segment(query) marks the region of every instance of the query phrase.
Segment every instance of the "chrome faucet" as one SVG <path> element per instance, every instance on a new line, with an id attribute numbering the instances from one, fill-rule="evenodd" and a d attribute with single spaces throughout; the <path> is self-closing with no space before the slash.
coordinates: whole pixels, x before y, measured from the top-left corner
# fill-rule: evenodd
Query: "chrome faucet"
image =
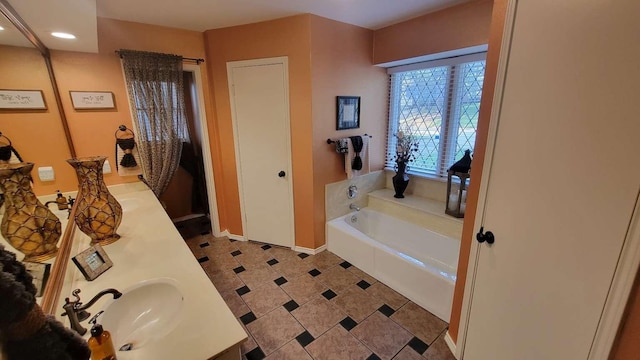
<path id="1" fill-rule="evenodd" d="M 101 291 L 88 302 L 87 304 L 83 305 L 78 294 L 81 292 L 79 288 L 72 291 L 72 295 L 77 299 L 74 301 L 70 301 L 69 298 L 65 298 L 65 303 L 62 308 L 66 311 L 61 316 L 68 316 L 69 318 L 71 328 L 81 335 L 86 333 L 87 329 L 81 326 L 80 322 L 85 320 L 91 315 L 85 310 L 90 307 L 102 297 L 107 294 L 112 294 L 114 299 L 119 299 L 122 295 L 122 293 L 112 288 Z"/>
<path id="2" fill-rule="evenodd" d="M 351 203 L 349 207 L 352 210 L 360 211 L 360 207 L 359 207 L 353 203 Z"/>

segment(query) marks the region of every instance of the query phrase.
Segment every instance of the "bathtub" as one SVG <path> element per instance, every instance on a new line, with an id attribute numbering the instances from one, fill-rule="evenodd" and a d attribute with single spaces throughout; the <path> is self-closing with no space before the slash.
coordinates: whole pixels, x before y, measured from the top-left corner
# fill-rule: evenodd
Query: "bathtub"
<path id="1" fill-rule="evenodd" d="M 460 243 L 458 239 L 450 238 L 416 225 L 374 210 L 364 208 L 358 212 L 354 212 L 327 222 L 327 242 L 328 250 L 336 254 L 432 313 L 444 321 L 449 322 L 457 267 Z"/>

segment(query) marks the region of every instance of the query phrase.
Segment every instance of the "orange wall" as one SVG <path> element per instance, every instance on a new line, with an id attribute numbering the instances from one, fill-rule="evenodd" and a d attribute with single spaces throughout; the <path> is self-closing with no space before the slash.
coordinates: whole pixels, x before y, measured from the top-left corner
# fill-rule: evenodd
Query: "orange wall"
<path id="1" fill-rule="evenodd" d="M 374 136 L 370 141 L 370 160 L 371 170 L 381 170 L 384 166 L 385 140 L 387 128 L 387 103 L 388 91 L 386 69 L 373 66 L 372 59 L 373 31 L 355 26 L 311 15 L 311 67 L 313 135 L 311 143 L 313 153 L 314 213 L 314 249 L 325 244 L 325 184 L 347 179 L 344 169 L 344 157 L 335 152 L 335 147 L 327 145 L 326 139 L 366 134 Z M 336 99 L 338 95 L 361 96 L 361 128 L 339 131 L 335 130 L 336 114 Z"/>
<path id="2" fill-rule="evenodd" d="M 474 225 L 480 185 L 480 180 L 482 175 L 486 145 L 497 73 L 507 4 L 507 0 L 494 0 L 493 10 L 488 42 L 489 46 L 487 55 L 482 97 L 481 102 L 471 178 L 476 180 L 471 182 L 468 192 L 467 207 L 463 227 L 457 273 L 451 316 L 449 327 L 449 333 L 455 343 L 457 341 L 468 265 L 471 244 L 474 238 Z"/>
<path id="3" fill-rule="evenodd" d="M 243 235 L 241 218 L 234 148 L 234 140 L 230 107 L 226 63 L 232 61 L 283 56 L 288 56 L 292 161 L 294 200 L 295 232 L 296 246 L 313 247 L 313 184 L 312 147 L 309 141 L 312 137 L 310 41 L 309 36 L 309 15 L 301 15 L 271 21 L 206 31 L 205 36 L 208 58 L 207 66 L 212 75 L 210 84 L 215 94 L 216 122 L 217 133 L 212 135 L 212 141 L 219 142 L 219 158 L 221 162 L 217 175 L 221 177 L 221 182 L 216 178 L 217 192 L 223 199 L 226 209 L 226 219 L 221 219 L 221 229 L 228 228 L 231 234 Z"/>
<path id="4" fill-rule="evenodd" d="M 375 31 L 374 44 L 374 63 L 378 64 L 405 59 L 478 45 L 486 44 L 487 36 L 491 20 L 492 0 L 480 0 L 465 3 L 438 11 Z"/>
<path id="5" fill-rule="evenodd" d="M 136 176 L 118 177 L 115 166 L 114 132 L 121 123 L 131 128 L 131 119 L 124 79 L 119 58 L 114 51 L 122 48 L 180 54 L 186 57 L 205 58 L 203 34 L 199 32 L 134 23 L 102 18 L 98 18 L 98 38 L 100 50 L 98 54 L 63 51 L 51 51 L 51 59 L 75 148 L 78 156 L 106 155 L 112 168 L 112 174 L 105 174 L 105 181 L 108 185 L 138 181 Z M 34 188 L 37 194 L 53 193 L 57 189 L 68 191 L 77 189 L 77 181 L 74 170 L 64 161 L 70 157 L 66 144 L 51 86 L 43 59 L 35 49 L 11 47 L 0 47 L 0 88 L 13 89 L 43 89 L 48 107 L 47 112 L 0 112 L 0 131 L 5 131 L 26 161 L 36 162 L 36 166 L 53 166 L 56 173 L 56 180 L 52 182 L 40 182 L 34 172 Z M 74 110 L 69 95 L 69 90 L 102 91 L 113 91 L 116 106 L 115 110 L 83 111 Z M 204 88 L 205 103 L 210 103 L 208 87 Z M 208 83 L 206 68 L 202 68 L 203 83 Z M 206 108 L 207 114 L 213 114 L 213 109 Z"/>
<path id="6" fill-rule="evenodd" d="M 17 150 L 25 162 L 34 162 L 35 166 L 32 175 L 34 180 L 33 189 L 39 195 L 54 193 L 57 189 L 64 191 L 75 190 L 77 186 L 75 171 L 65 160 L 71 157 L 66 141 L 57 106 L 44 60 L 39 51 L 33 48 L 28 48 L 5 46 L 0 46 L 0 89 L 31 90 L 42 90 L 47 106 L 47 110 L 0 111 L 0 131 L 11 139 L 13 145 Z M 42 166 L 53 166 L 55 173 L 55 181 L 49 182 L 42 182 L 38 179 L 37 168 Z"/>

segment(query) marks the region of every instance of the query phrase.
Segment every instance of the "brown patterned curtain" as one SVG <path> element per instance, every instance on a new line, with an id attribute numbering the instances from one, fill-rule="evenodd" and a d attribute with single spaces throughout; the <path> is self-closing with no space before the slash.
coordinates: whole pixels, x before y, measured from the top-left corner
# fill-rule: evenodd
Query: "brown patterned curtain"
<path id="1" fill-rule="evenodd" d="M 182 56 L 129 50 L 119 50 L 122 59 L 129 99 L 134 119 L 133 123 L 137 139 L 137 143 L 144 179 L 158 197 L 165 191 L 179 165 L 183 142 L 189 142 L 184 106 L 183 89 L 183 77 Z"/>

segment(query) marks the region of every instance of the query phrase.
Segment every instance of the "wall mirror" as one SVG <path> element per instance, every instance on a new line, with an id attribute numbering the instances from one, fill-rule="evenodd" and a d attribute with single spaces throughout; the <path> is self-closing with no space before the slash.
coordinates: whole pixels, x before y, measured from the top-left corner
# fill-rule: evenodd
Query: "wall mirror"
<path id="1" fill-rule="evenodd" d="M 31 162 L 35 164 L 31 174 L 33 179 L 32 186 L 37 196 L 51 194 L 52 201 L 57 188 L 56 181 L 41 181 L 38 176 L 38 167 L 53 167 L 55 170 L 69 168 L 53 176 L 75 176 L 70 166 L 65 161 L 75 155 L 72 144 L 65 127 L 63 110 L 56 99 L 56 87 L 50 76 L 50 68 L 47 64 L 48 49 L 44 46 L 36 47 L 15 24 L 16 19 L 23 21 L 12 6 L 15 1 L 0 0 L 0 25 L 3 29 L 0 34 L 0 90 L 32 90 L 42 92 L 46 109 L 26 109 L 18 108 L 0 109 L 0 132 L 11 140 L 13 146 L 24 162 Z M 46 313 L 53 313 L 52 305 L 57 297 L 56 291 L 60 269 L 66 267 L 69 255 L 71 234 L 75 226 L 67 226 L 68 210 L 59 210 L 55 204 L 49 207 L 62 223 L 62 234 L 57 245 L 59 249 L 56 257 L 41 261 L 41 267 L 36 263 L 30 263 L 36 277 L 47 278 L 46 286 L 38 300 Z M 19 260 L 24 259 L 24 254 L 16 250 L 2 237 L 0 242 L 8 250 L 14 252 Z M 0 209 L 0 216 L 4 216 L 4 205 Z"/>

